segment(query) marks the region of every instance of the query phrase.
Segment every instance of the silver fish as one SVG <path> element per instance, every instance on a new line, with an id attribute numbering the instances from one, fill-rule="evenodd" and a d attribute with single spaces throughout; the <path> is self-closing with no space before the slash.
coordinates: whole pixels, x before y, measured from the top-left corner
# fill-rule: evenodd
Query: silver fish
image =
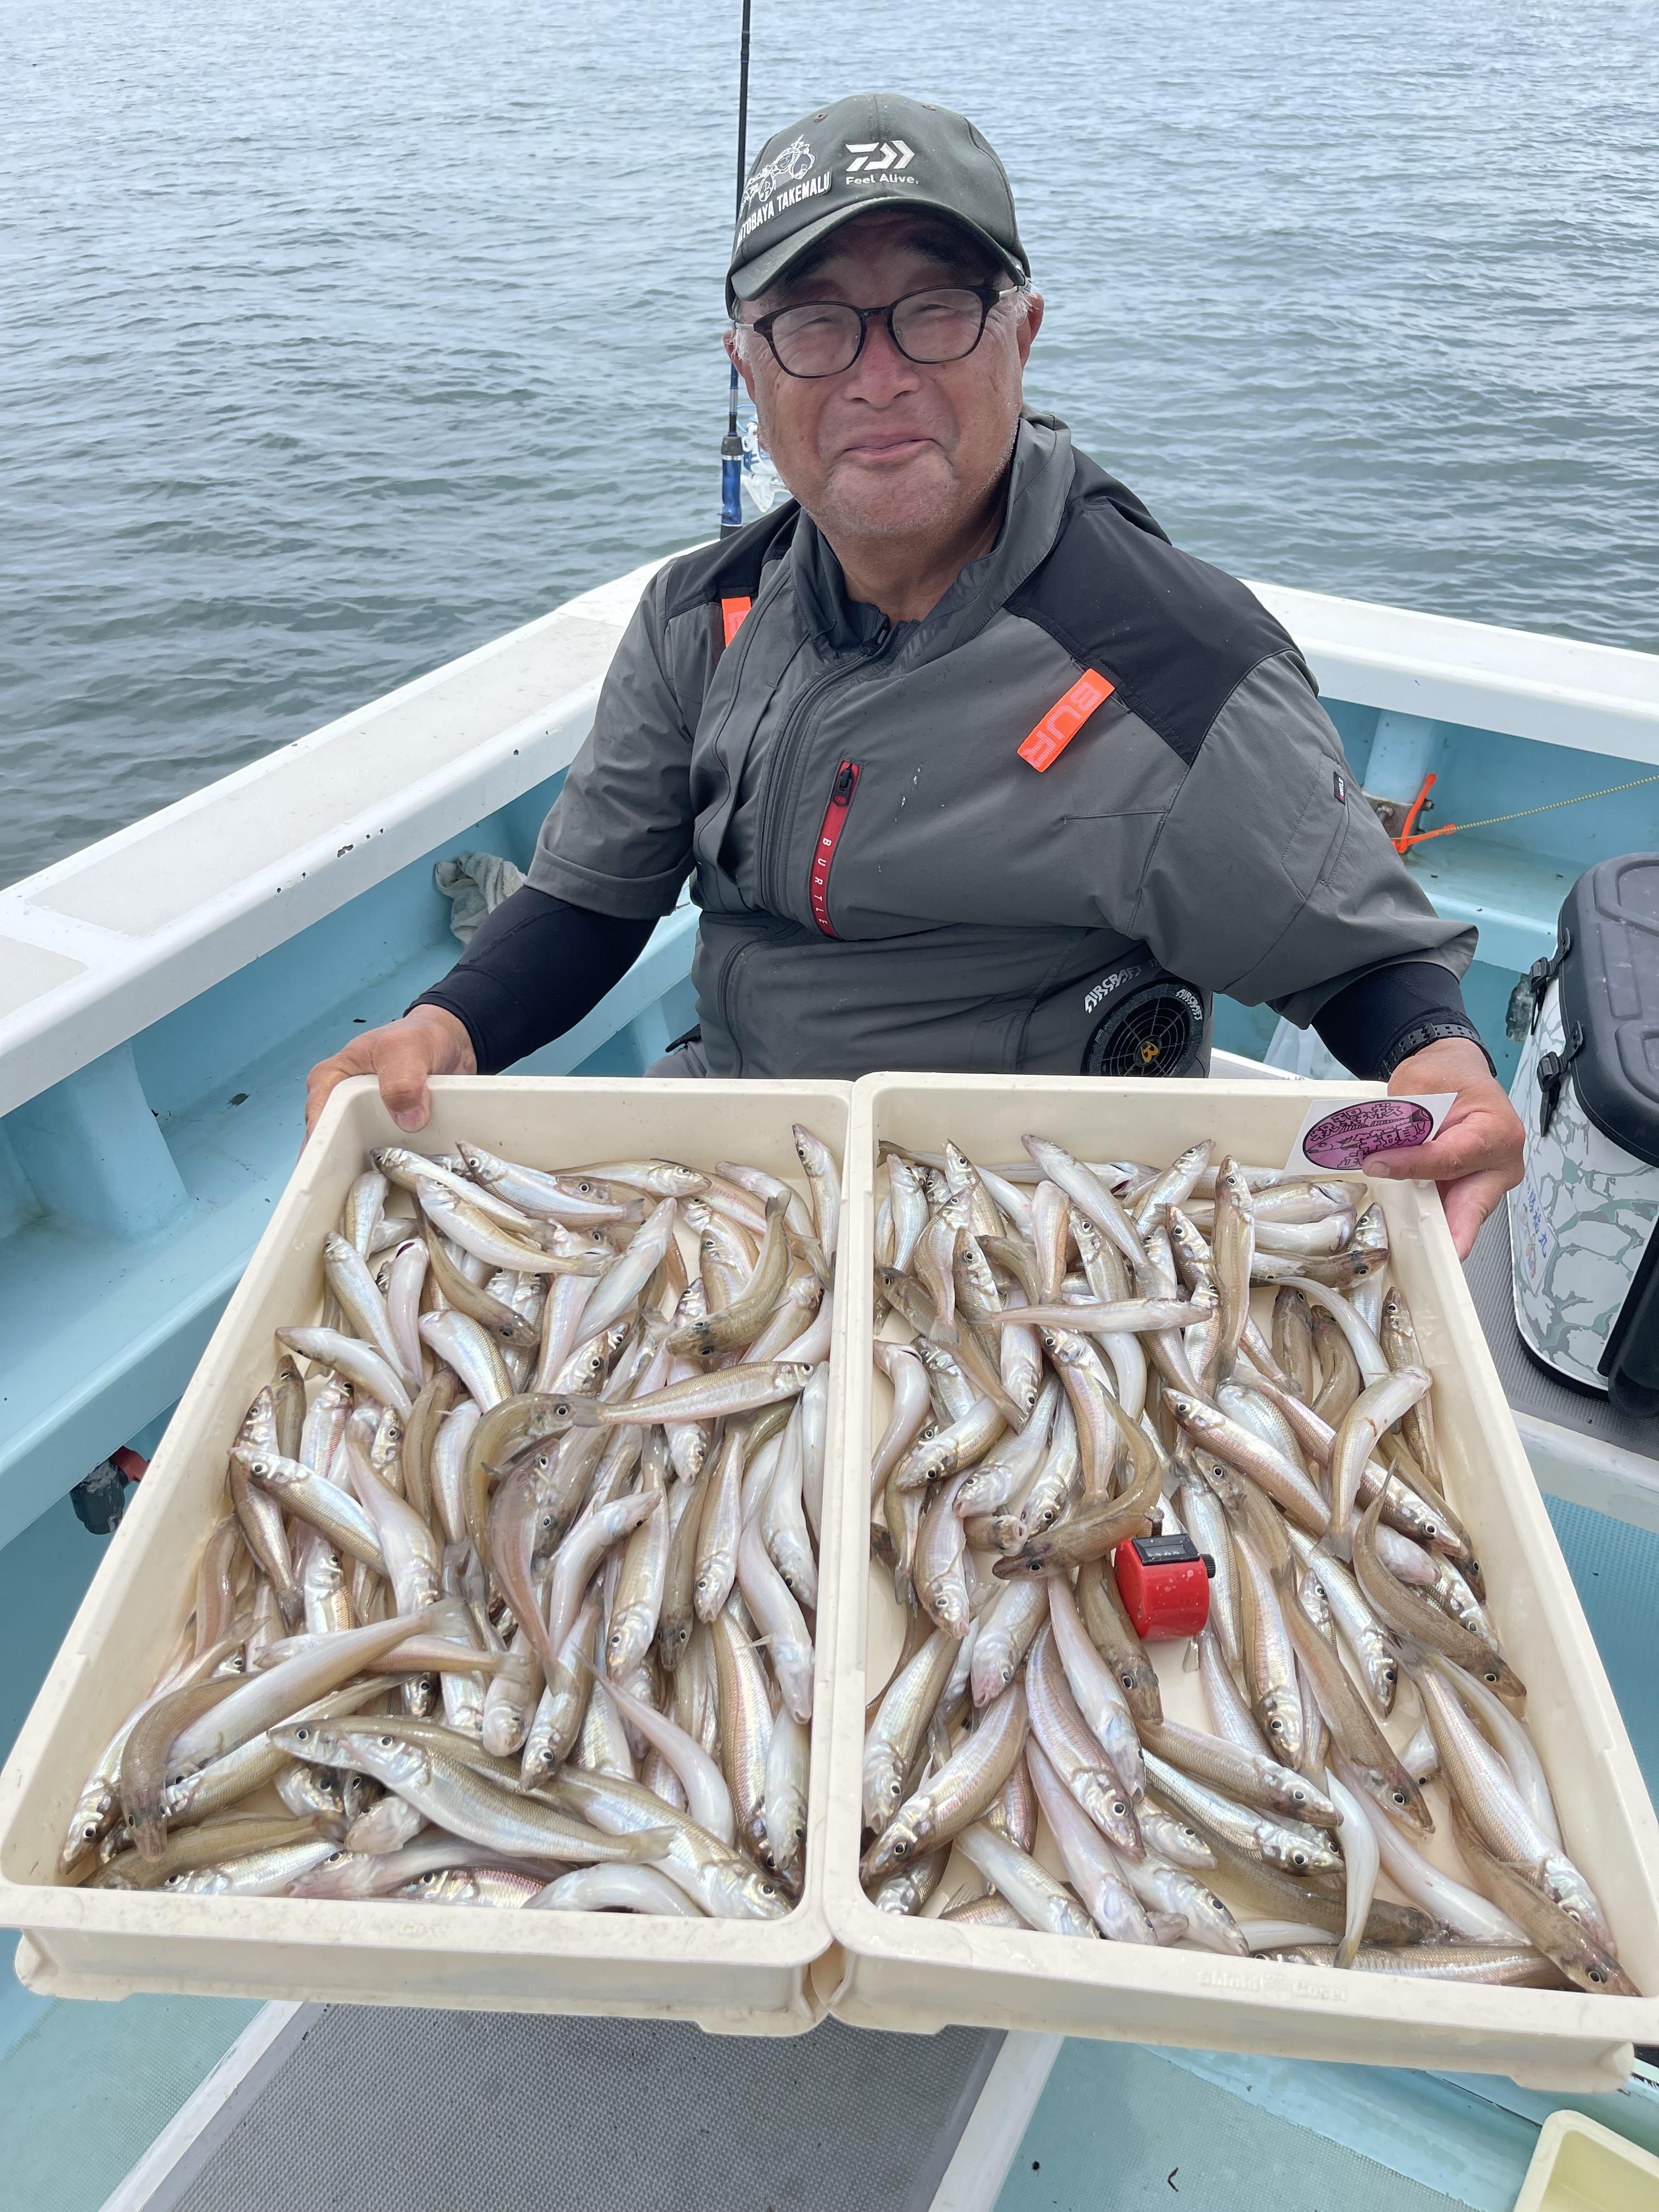
<path id="1" fill-rule="evenodd" d="M 612 1777 L 580 1776 L 565 1768 L 551 1784 L 552 1794 L 621 1842 L 667 1832 L 666 1846 L 652 1853 L 653 1863 L 713 1917 L 778 1918 L 790 1909 L 775 1879 L 758 1870 L 688 1817 L 674 1814 L 642 1786 Z"/>
<path id="2" fill-rule="evenodd" d="M 359 1390 L 395 1411 L 406 1421 L 412 1409 L 412 1401 L 398 1372 L 373 1345 L 328 1328 L 279 1328 L 276 1333 L 278 1342 L 305 1358 L 337 1370 Z"/>
<path id="3" fill-rule="evenodd" d="M 435 1826 L 507 1855 L 554 1859 L 574 1863 L 647 1859 L 658 1855 L 667 1839 L 662 1830 L 649 1830 L 620 1839 L 521 1796 L 511 1796 L 470 1767 L 424 1745 L 365 1726 L 349 1729 L 338 1723 L 301 1723 L 273 1730 L 273 1739 L 292 1755 L 367 1772 L 418 1808 Z"/>
<path id="4" fill-rule="evenodd" d="M 527 1900 L 526 1909 L 588 1911 L 623 1911 L 689 1918 L 706 1917 L 699 1905 L 684 1890 L 653 1867 L 635 1865 L 614 1865 L 577 1868 L 550 1882 Z"/>
<path id="5" fill-rule="evenodd" d="M 1066 1887 L 1055 1880 L 1034 1859 L 983 1821 L 970 1824 L 957 1836 L 957 1848 L 994 1885 L 1029 1926 L 1055 1935 L 1097 1939 L 1097 1929 Z"/>
<path id="6" fill-rule="evenodd" d="M 1319 1830 L 1246 1807 L 1188 1776 L 1149 1751 L 1146 1755 L 1149 1786 L 1168 1804 L 1220 1837 L 1235 1849 L 1297 1877 L 1340 1869 L 1342 1859 Z"/>

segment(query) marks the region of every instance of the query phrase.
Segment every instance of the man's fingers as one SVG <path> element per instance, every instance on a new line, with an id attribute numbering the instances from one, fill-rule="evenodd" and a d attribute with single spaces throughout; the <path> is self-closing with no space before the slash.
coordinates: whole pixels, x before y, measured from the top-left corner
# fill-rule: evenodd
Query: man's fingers
<path id="1" fill-rule="evenodd" d="M 337 1055 L 313 1066 L 307 1079 L 305 1129 L 308 1138 L 334 1088 L 350 1073 L 356 1072 L 343 1065 L 343 1056 Z"/>
<path id="2" fill-rule="evenodd" d="M 1468 1176 L 1443 1187 L 1441 1194 L 1448 1226 L 1460 1260 L 1468 1260 L 1481 1225 L 1502 1199 L 1513 1180 L 1498 1170 Z"/>
<path id="3" fill-rule="evenodd" d="M 355 1037 L 337 1054 L 313 1066 L 307 1078 L 306 1130 L 308 1136 L 333 1090 L 344 1079 L 374 1072 L 374 1058 L 369 1036 Z"/>
<path id="4" fill-rule="evenodd" d="M 422 1005 L 398 1021 L 356 1036 L 337 1054 L 317 1064 L 308 1073 L 307 1090 L 307 1130 L 309 1133 L 333 1088 L 349 1077 L 373 1074 L 377 1079 L 382 1101 L 399 1127 L 412 1132 L 424 1127 L 430 1115 L 429 1074 L 477 1072 L 470 1034 L 453 1015 Z"/>
<path id="5" fill-rule="evenodd" d="M 1431 1180 L 1443 1182 L 1506 1163 L 1513 1147 L 1510 1130 L 1496 1118 L 1475 1113 L 1455 1122 L 1449 1121 L 1431 1142 L 1416 1146 L 1398 1148 L 1368 1158 L 1364 1164 L 1365 1173 L 1381 1178 Z"/>
<path id="6" fill-rule="evenodd" d="M 426 1126 L 431 1104 L 427 1080 L 432 1066 L 431 1037 L 419 1027 L 396 1025 L 390 1028 L 377 1039 L 373 1064 L 383 1102 L 399 1127 L 414 1133 Z"/>

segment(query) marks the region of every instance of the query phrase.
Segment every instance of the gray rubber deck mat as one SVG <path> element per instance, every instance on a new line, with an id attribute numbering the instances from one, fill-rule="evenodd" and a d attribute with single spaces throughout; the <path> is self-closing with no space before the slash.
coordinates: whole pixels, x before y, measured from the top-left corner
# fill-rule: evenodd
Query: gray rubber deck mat
<path id="1" fill-rule="evenodd" d="M 926 2212 L 1002 2040 L 999 2033 L 954 2028 L 928 2038 L 856 2031 L 830 2021 L 801 2038 L 730 2039 L 678 2023 L 331 2007 L 179 2200 L 177 2212 Z"/>
<path id="2" fill-rule="evenodd" d="M 1501 1204 L 1483 1226 L 1464 1271 L 1509 1403 L 1513 1409 L 1651 1459 L 1659 1458 L 1659 1422 L 1627 1418 L 1613 1412 L 1605 1397 L 1553 1379 L 1525 1350 L 1513 1315 L 1511 1249 L 1507 1206 Z"/>

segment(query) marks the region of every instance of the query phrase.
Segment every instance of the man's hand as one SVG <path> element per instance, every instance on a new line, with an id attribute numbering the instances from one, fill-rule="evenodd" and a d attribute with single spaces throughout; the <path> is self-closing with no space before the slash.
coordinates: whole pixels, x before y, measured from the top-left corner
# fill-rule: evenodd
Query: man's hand
<path id="1" fill-rule="evenodd" d="M 400 1128 L 413 1132 L 423 1127 L 429 1115 L 428 1077 L 436 1074 L 477 1073 L 477 1065 L 468 1030 L 455 1017 L 440 1007 L 422 1004 L 396 1022 L 364 1032 L 336 1054 L 313 1066 L 307 1079 L 306 1118 L 307 1138 L 332 1090 L 346 1078 L 372 1074 L 378 1079 L 381 1098 Z"/>
<path id="2" fill-rule="evenodd" d="M 1467 1259 L 1483 1222 L 1505 1193 L 1522 1179 L 1522 1126 L 1478 1047 L 1465 1038 L 1439 1040 L 1398 1065 L 1389 1082 L 1390 1094 L 1457 1093 L 1441 1128 L 1431 1143 L 1373 1156 L 1364 1164 L 1368 1175 L 1387 1179 L 1433 1179 L 1438 1185 L 1449 1226 L 1459 1258 Z"/>

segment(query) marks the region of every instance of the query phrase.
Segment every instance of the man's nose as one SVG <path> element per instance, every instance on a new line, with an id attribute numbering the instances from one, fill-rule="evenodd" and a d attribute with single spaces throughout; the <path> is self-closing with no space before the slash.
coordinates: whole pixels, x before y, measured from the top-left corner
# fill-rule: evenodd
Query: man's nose
<path id="1" fill-rule="evenodd" d="M 867 324 L 864 344 L 843 385 L 843 393 L 882 406 L 918 387 L 921 379 L 917 366 L 902 353 L 895 343 L 884 317 L 872 317 Z"/>

